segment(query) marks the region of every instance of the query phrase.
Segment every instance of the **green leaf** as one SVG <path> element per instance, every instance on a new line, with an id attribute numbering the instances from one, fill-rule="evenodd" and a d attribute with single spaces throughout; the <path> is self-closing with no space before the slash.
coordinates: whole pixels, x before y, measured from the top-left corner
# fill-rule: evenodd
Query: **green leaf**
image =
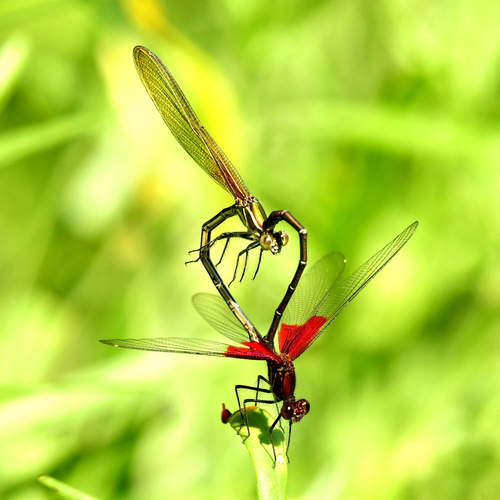
<path id="1" fill-rule="evenodd" d="M 49 476 L 39 476 L 38 481 L 47 487 L 57 492 L 61 497 L 69 499 L 78 500 L 97 500 L 96 498 L 88 495 L 64 483 Z"/>
<path id="2" fill-rule="evenodd" d="M 272 444 L 269 435 L 269 430 L 275 419 L 271 414 L 261 407 L 247 407 L 247 413 L 250 430 L 249 438 L 247 427 L 244 423 L 240 411 L 235 412 L 227 422 L 239 433 L 250 455 L 257 477 L 258 499 L 263 500 L 283 500 L 286 494 L 287 472 L 288 461 L 286 453 L 286 442 L 283 430 L 277 425 L 272 434 L 277 458 L 275 463 Z"/>

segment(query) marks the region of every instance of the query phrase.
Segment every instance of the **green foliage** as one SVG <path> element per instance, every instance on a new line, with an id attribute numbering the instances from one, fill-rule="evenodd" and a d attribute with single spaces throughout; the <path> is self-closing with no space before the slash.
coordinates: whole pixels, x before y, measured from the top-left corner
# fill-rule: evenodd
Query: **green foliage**
<path id="1" fill-rule="evenodd" d="M 60 497 L 69 499 L 74 500 L 96 500 L 95 497 L 91 497 L 73 488 L 68 485 L 49 476 L 42 476 L 37 480 L 48 488 L 58 493 Z"/>
<path id="2" fill-rule="evenodd" d="M 262 408 L 248 407 L 246 414 L 248 429 L 239 411 L 235 412 L 231 417 L 228 422 L 241 437 L 249 453 L 256 475 L 258 498 L 262 500 L 283 500 L 286 495 L 287 473 L 288 461 L 286 457 L 286 440 L 283 430 L 277 426 L 273 431 L 274 451 L 269 434 L 269 430 L 273 424 L 275 419 L 271 414 Z M 276 452 L 276 461 L 274 456 Z"/>
<path id="3" fill-rule="evenodd" d="M 287 208 L 309 229 L 311 263 L 332 249 L 345 253 L 351 271 L 411 222 L 419 219 L 419 230 L 405 248 L 297 363 L 297 396 L 309 399 L 312 412 L 293 429 L 287 490 L 289 498 L 458 499 L 495 498 L 500 490 L 499 457 L 500 366 L 497 347 L 500 328 L 499 218 L 500 110 L 499 88 L 500 4 L 491 0 L 444 2 L 333 2 L 223 2 L 22 0 L 0 4 L 0 381 L 0 497 L 9 500 L 48 498 L 36 477 L 47 474 L 95 497 L 119 499 L 200 498 L 255 498 L 255 480 L 241 443 L 219 420 L 221 402 L 234 401 L 234 384 L 251 384 L 266 370 L 263 363 L 114 350 L 97 342 L 103 338 L 177 336 L 219 338 L 193 312 L 190 296 L 213 288 L 200 264 L 183 265 L 198 243 L 202 223 L 233 201 L 189 159 L 174 141 L 142 87 L 132 64 L 132 47 L 140 43 L 152 49 L 168 65 L 200 117 L 268 211 Z M 295 236 L 279 257 L 264 256 L 258 277 L 231 287 L 247 315 L 264 332 L 297 264 L 298 243 Z M 239 247 L 235 242 L 220 271 L 230 278 Z"/>

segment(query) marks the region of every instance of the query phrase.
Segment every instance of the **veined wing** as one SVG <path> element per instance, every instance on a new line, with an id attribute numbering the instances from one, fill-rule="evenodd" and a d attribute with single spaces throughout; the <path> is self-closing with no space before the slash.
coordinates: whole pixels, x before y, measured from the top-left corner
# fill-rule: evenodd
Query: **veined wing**
<path id="1" fill-rule="evenodd" d="M 282 324 L 293 325 L 301 325 L 308 319 L 314 316 L 319 304 L 324 300 L 328 293 L 338 282 L 344 272 L 346 261 L 343 255 L 338 252 L 333 252 L 326 255 L 312 266 L 309 269 L 302 278 L 283 315 Z M 280 351 L 285 347 L 280 339 Z"/>
<path id="2" fill-rule="evenodd" d="M 203 293 L 193 296 L 192 301 L 195 308 L 202 317 L 218 332 L 228 338 L 239 343 L 243 343 L 248 341 L 248 334 L 241 324 L 230 310 L 225 301 L 219 296 Z"/>
<path id="3" fill-rule="evenodd" d="M 319 307 L 339 281 L 345 269 L 346 260 L 340 252 L 331 252 L 314 264 L 302 278 L 284 313 L 279 332 L 279 352 L 289 352 L 290 344 L 298 334 L 303 337 L 308 337 L 307 332 L 318 329 L 324 322 L 324 318 L 317 318 L 317 311 Z"/>
<path id="4" fill-rule="evenodd" d="M 243 199 L 250 195 L 246 185 L 237 171 L 221 149 L 200 122 L 179 86 L 172 75 L 155 54 L 141 46 L 136 46 L 133 51 L 134 60 L 139 77 L 160 114 L 176 139 L 197 164 L 235 198 Z"/>
<path id="5" fill-rule="evenodd" d="M 155 338 L 133 339 L 113 339 L 101 340 L 102 343 L 116 347 L 151 351 L 201 355 L 225 357 L 262 360 L 272 359 L 275 355 L 271 352 L 268 353 L 263 345 L 252 342 L 247 342 L 245 347 L 233 346 L 226 344 L 203 339 L 183 338 Z"/>
<path id="6" fill-rule="evenodd" d="M 322 295 L 316 292 L 316 304 L 309 315 L 298 318 L 296 313 L 297 307 L 285 311 L 279 333 L 280 345 L 280 351 L 289 354 L 292 360 L 300 356 L 354 298 L 387 264 L 406 243 L 414 233 L 419 223 L 415 221 L 344 280 L 339 279 L 343 270 L 340 260 L 341 254 L 329 254 L 316 264 L 311 269 L 302 280 L 290 303 L 300 300 L 299 290 L 303 286 L 308 290 L 315 290 L 315 285 L 322 291 Z M 327 269 L 330 264 L 334 269 L 328 273 L 331 281 L 326 287 L 320 271 Z M 309 305 L 307 312 L 311 309 Z"/>

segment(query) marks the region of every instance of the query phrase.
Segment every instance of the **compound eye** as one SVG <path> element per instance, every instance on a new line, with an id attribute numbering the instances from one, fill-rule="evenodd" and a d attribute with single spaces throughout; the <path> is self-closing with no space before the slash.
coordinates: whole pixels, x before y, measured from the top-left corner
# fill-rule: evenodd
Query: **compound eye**
<path id="1" fill-rule="evenodd" d="M 294 409 L 293 421 L 298 422 L 302 420 L 305 415 L 309 412 L 310 408 L 308 401 L 304 399 L 299 399 L 301 400 L 296 401 Z"/>
<path id="2" fill-rule="evenodd" d="M 281 246 L 286 246 L 289 241 L 289 237 L 286 231 L 279 231 L 279 237 L 281 242 Z"/>
<path id="3" fill-rule="evenodd" d="M 272 236 L 268 234 L 263 234 L 260 239 L 260 244 L 263 249 L 267 250 L 271 250 L 274 242 L 274 240 Z"/>
<path id="4" fill-rule="evenodd" d="M 300 403 L 302 410 L 303 414 L 306 415 L 310 410 L 310 405 L 308 401 L 306 400 L 301 400 Z"/>
<path id="5" fill-rule="evenodd" d="M 293 417 L 294 409 L 293 405 L 289 403 L 284 403 L 281 410 L 281 414 L 284 419 L 289 420 Z"/>

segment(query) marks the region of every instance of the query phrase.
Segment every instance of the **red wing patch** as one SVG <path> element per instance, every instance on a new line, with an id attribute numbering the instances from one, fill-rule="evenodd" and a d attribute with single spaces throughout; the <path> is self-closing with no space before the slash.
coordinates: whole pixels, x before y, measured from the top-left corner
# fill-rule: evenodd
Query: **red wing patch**
<path id="1" fill-rule="evenodd" d="M 274 352 L 261 342 L 242 342 L 246 347 L 229 346 L 224 354 L 225 356 L 234 358 L 251 359 L 274 360 L 280 363 L 281 361 L 280 357 Z"/>
<path id="2" fill-rule="evenodd" d="M 326 323 L 327 318 L 323 316 L 314 316 L 309 318 L 305 324 L 301 325 L 290 325 L 282 324 L 279 333 L 279 343 L 280 353 L 287 353 L 293 361 L 296 358 L 305 351 L 316 337 L 320 331 L 322 326 Z"/>

